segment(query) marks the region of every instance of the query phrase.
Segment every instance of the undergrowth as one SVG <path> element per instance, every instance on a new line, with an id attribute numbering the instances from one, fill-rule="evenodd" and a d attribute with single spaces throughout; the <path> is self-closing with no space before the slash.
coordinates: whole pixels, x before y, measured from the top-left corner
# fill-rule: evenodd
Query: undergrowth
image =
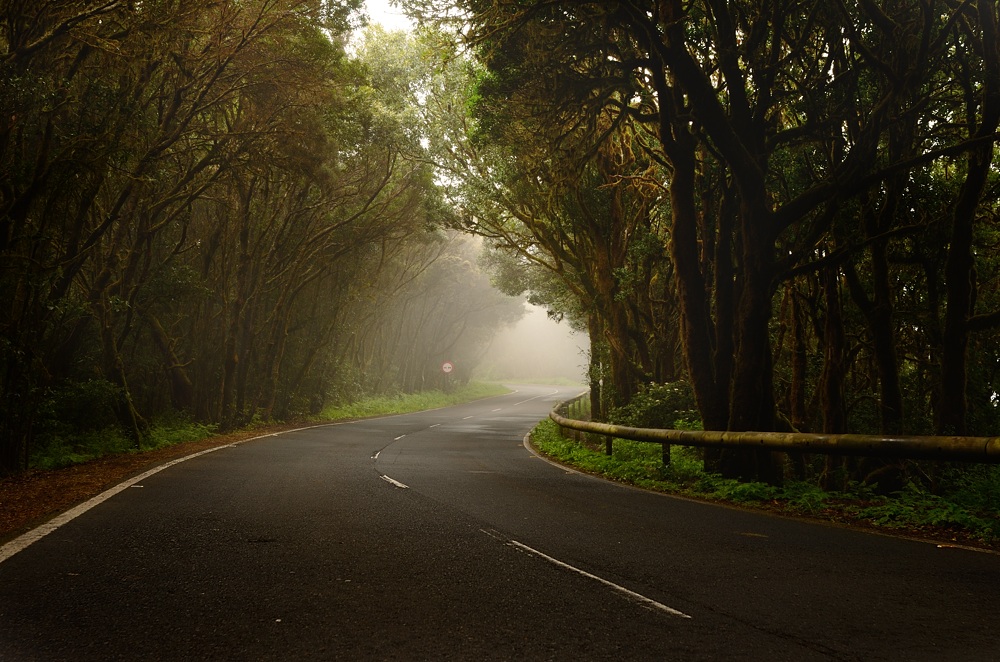
<path id="1" fill-rule="evenodd" d="M 53 435 L 43 438 L 31 456 L 30 467 L 37 469 L 54 469 L 83 463 L 106 456 L 154 450 L 176 444 L 204 439 L 215 434 L 215 427 L 189 421 L 174 420 L 153 424 L 137 450 L 135 442 L 126 436 L 120 428 L 112 426 L 70 435 Z"/>
<path id="2" fill-rule="evenodd" d="M 180 415 L 154 422 L 137 450 L 134 441 L 126 436 L 121 429 L 109 421 L 102 421 L 99 427 L 71 430 L 70 426 L 51 422 L 39 437 L 31 453 L 29 466 L 34 469 L 55 469 L 83 463 L 107 456 L 153 450 L 182 443 L 201 440 L 213 436 L 217 431 L 216 427 L 193 422 Z M 311 420 L 316 423 L 413 412 L 442 407 L 506 393 L 510 390 L 498 384 L 472 383 L 447 392 L 435 391 L 403 395 L 373 397 L 359 400 L 349 405 L 328 408 Z M 252 427 L 262 427 L 262 423 L 255 423 Z"/>
<path id="3" fill-rule="evenodd" d="M 661 445 L 614 439 L 612 456 L 605 455 L 603 443 L 595 444 L 563 437 L 554 421 L 545 420 L 532 431 L 532 443 L 545 455 L 583 471 L 647 489 L 694 498 L 764 508 L 843 522 L 851 522 L 915 533 L 928 533 L 978 541 L 988 544 L 1000 543 L 1000 466 L 979 466 L 957 472 L 939 494 L 933 494 L 922 486 L 910 481 L 902 490 L 886 495 L 877 494 L 871 486 L 852 483 L 843 492 L 828 492 L 813 483 L 787 480 L 781 487 L 752 482 L 741 482 L 703 471 L 699 452 L 691 447 L 671 446 L 669 466 L 663 466 Z"/>
<path id="4" fill-rule="evenodd" d="M 401 394 L 390 396 L 381 396 L 362 399 L 352 403 L 327 407 L 316 419 L 320 421 L 333 421 L 367 417 L 408 413 L 444 407 L 482 398 L 500 395 L 510 392 L 507 388 L 499 384 L 474 382 L 447 392 L 436 390 L 410 394 Z"/>

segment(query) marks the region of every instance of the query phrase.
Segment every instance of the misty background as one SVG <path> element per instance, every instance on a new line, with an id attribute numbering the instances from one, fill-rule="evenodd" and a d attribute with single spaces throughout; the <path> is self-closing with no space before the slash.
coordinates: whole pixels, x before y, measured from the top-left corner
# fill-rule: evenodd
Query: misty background
<path id="1" fill-rule="evenodd" d="M 583 384 L 585 380 L 589 341 L 586 335 L 572 330 L 567 322 L 557 322 L 549 317 L 543 308 L 526 304 L 526 314 L 520 321 L 498 333 L 474 373 L 474 378 L 490 381 L 533 381 L 567 380 Z"/>
<path id="2" fill-rule="evenodd" d="M 589 340 L 586 334 L 574 332 L 567 323 L 553 320 L 542 307 L 525 304 L 526 315 L 517 323 L 498 332 L 485 355 L 472 374 L 474 379 L 489 381 L 529 381 L 533 382 L 563 380 L 584 384 L 588 362 Z M 414 22 L 387 0 L 365 0 L 365 10 L 372 23 L 380 24 L 386 30 L 411 30 Z"/>

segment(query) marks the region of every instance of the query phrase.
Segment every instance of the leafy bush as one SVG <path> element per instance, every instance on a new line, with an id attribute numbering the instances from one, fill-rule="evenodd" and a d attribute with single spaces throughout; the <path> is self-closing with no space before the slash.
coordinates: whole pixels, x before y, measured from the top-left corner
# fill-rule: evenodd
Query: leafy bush
<path id="1" fill-rule="evenodd" d="M 121 398 L 121 388 L 103 379 L 92 379 L 80 382 L 69 382 L 50 390 L 40 410 L 41 416 L 40 425 L 43 433 L 68 433 L 99 430 L 115 425 L 117 421 L 116 409 Z"/>
<path id="2" fill-rule="evenodd" d="M 894 493 L 893 498 L 882 499 L 871 505 L 857 510 L 858 516 L 880 526 L 891 528 L 917 528 L 929 526 L 976 531 L 981 539 L 991 540 L 1000 537 L 1000 520 L 995 511 L 991 514 L 975 512 L 950 499 L 927 492 L 923 487 L 911 482 L 906 485 L 903 490 Z"/>
<path id="3" fill-rule="evenodd" d="M 55 469 L 82 463 L 107 455 L 126 453 L 134 449 L 134 444 L 116 427 L 110 427 L 99 430 L 86 431 L 68 435 L 48 435 L 33 448 L 28 466 L 38 469 Z"/>
<path id="4" fill-rule="evenodd" d="M 783 498 L 787 499 L 788 505 L 794 510 L 808 514 L 817 514 L 826 506 L 829 500 L 829 494 L 817 485 L 803 481 L 791 481 L 784 484 Z"/>
<path id="5" fill-rule="evenodd" d="M 692 388 L 687 382 L 678 381 L 664 384 L 651 383 L 641 386 L 628 405 L 610 411 L 610 420 L 615 423 L 634 427 L 668 429 L 700 429 L 700 420 Z"/>
<path id="6" fill-rule="evenodd" d="M 208 438 L 215 433 L 217 426 L 209 426 L 179 417 L 174 417 L 168 420 L 159 420 L 150 428 L 148 441 L 142 445 L 146 449 L 155 449 Z"/>
<path id="7" fill-rule="evenodd" d="M 92 379 L 80 382 L 68 382 L 48 391 L 40 409 L 33 445 L 29 450 L 29 465 L 35 468 L 48 469 L 62 467 L 87 461 L 106 454 L 127 451 L 130 444 L 118 429 L 116 409 L 121 396 L 121 389 L 104 379 Z"/>
<path id="8" fill-rule="evenodd" d="M 1000 514 L 1000 466 L 994 465 L 977 465 L 970 467 L 953 468 L 941 478 L 942 487 L 941 491 L 949 500 L 974 510 L 981 510 Z"/>

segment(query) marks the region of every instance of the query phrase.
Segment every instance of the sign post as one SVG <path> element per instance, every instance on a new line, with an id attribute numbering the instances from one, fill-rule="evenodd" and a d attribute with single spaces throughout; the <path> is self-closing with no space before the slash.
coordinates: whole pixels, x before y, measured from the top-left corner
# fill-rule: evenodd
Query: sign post
<path id="1" fill-rule="evenodd" d="M 446 361 L 442 364 L 441 368 L 444 378 L 444 392 L 450 392 L 451 388 L 450 374 L 454 371 L 454 364 L 450 361 Z"/>

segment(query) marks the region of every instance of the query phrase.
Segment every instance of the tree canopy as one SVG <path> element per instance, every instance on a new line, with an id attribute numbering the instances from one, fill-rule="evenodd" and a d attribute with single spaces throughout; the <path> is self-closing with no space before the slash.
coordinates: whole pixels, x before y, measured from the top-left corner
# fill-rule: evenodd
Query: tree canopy
<path id="1" fill-rule="evenodd" d="M 0 295 L 5 311 L 0 322 L 0 472 L 22 470 L 35 448 L 90 428 L 119 424 L 140 446 L 153 420 L 178 414 L 225 428 L 316 413 L 327 401 L 436 386 L 442 360 L 452 360 L 465 380 L 492 332 L 520 315 L 521 304 L 493 291 L 477 267 L 475 244 L 456 232 L 424 151 L 410 98 L 415 72 L 388 62 L 390 39 L 402 54 L 416 48 L 405 36 L 372 32 L 348 47 L 348 38 L 359 25 L 360 0 L 336 3 L 313 0 L 173 0 L 142 2 L 57 0 L 43 3 L 7 1 L 0 10 Z"/>
<path id="2" fill-rule="evenodd" d="M 467 149 L 478 169 L 468 175 L 463 202 L 472 203 L 468 224 L 517 258 L 558 276 L 564 287 L 557 292 L 536 287 L 547 279 L 516 281 L 564 312 L 589 318 L 592 341 L 606 347 L 614 405 L 627 402 L 643 382 L 690 381 L 706 429 L 993 434 L 998 424 L 997 287 L 997 170 L 994 162 L 1000 106 L 1000 50 L 995 2 L 864 0 L 823 4 L 796 0 L 632 0 L 600 2 L 485 0 L 407 2 L 424 21 L 451 28 L 468 50 L 470 127 Z M 778 468 L 770 455 L 740 452 L 714 457 L 714 466 L 731 475 L 774 478 Z"/>
<path id="3" fill-rule="evenodd" d="M 16 469 L 80 394 L 110 403 L 114 418 L 140 441 L 151 417 L 174 409 L 225 426 L 317 409 L 326 400 L 377 390 L 418 389 L 432 382 L 444 357 L 466 371 L 493 329 L 520 314 L 518 306 L 488 287 L 465 232 L 481 237 L 494 284 L 509 294 L 524 294 L 591 336 L 592 411 L 607 418 L 658 383 L 688 383 L 705 429 L 991 435 L 1000 423 L 1000 312 L 996 146 L 1000 121 L 1000 46 L 996 2 L 968 0 L 844 0 L 827 4 L 797 0 L 403 0 L 421 27 L 411 36 L 375 30 L 348 48 L 360 3 L 295 0 L 121 2 L 7 2 L 0 17 L 0 291 L 9 315 L 2 321 L 3 467 Z M 708 454 L 707 464 L 729 475 L 773 480 L 797 465 L 760 452 Z M 849 473 L 863 478 L 885 465 L 859 461 Z"/>

